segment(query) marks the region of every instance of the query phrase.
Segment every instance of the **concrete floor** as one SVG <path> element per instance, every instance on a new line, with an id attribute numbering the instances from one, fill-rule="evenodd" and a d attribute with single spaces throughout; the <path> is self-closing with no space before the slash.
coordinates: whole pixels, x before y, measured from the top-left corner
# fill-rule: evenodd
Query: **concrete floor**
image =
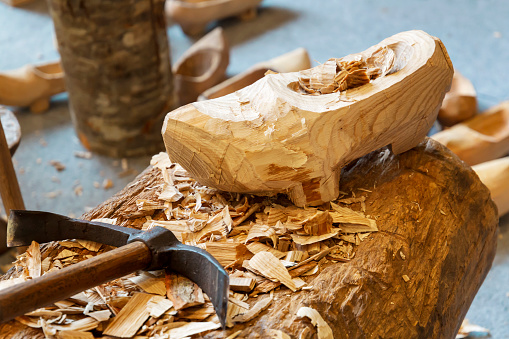
<path id="1" fill-rule="evenodd" d="M 506 65 L 509 55 L 509 3 L 503 0 L 444 0 L 375 1 L 371 0 L 311 1 L 265 0 L 256 19 L 246 23 L 231 18 L 221 22 L 232 47 L 229 74 L 238 73 L 255 63 L 281 54 L 300 46 L 307 48 L 313 60 L 320 62 L 362 50 L 397 32 L 413 29 L 421 29 L 442 39 L 456 68 L 473 82 L 477 90 L 481 110 L 509 98 L 509 87 Z M 95 155 L 90 160 L 77 158 L 72 153 L 77 150 L 83 150 L 74 133 L 67 108 L 67 96 L 63 94 L 54 98 L 50 111 L 40 115 L 34 115 L 22 109 L 15 110 L 23 130 L 22 142 L 14 158 L 15 165 L 27 208 L 44 210 L 77 216 L 111 196 L 134 178 L 134 174 L 123 177 L 117 176 L 122 170 L 119 160 Z M 0 4 L 0 70 L 16 68 L 28 63 L 36 63 L 59 58 L 53 44 L 53 29 L 46 5 L 42 0 L 35 1 L 19 9 Z M 493 267 L 472 305 L 467 317 L 471 322 L 490 329 L 493 338 L 509 338 L 509 216 L 501 219 L 498 251 Z M 173 61 L 194 42 L 182 33 L 178 26 L 168 28 Z M 129 167 L 138 172 L 148 165 L 150 156 L 127 160 Z M 95 182 L 102 183 L 104 179 L 111 179 L 115 186 L 108 190 L 93 187 Z M 51 160 L 58 160 L 67 167 L 59 173 L 47 163 Z M 77 196 L 74 189 L 82 186 L 82 195 Z"/>

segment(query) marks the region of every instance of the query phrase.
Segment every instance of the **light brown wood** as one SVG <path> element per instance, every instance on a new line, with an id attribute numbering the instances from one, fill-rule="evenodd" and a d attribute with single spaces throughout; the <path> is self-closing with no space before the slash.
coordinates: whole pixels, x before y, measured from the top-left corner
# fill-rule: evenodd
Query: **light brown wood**
<path id="1" fill-rule="evenodd" d="M 470 119 L 454 126 L 446 130 L 434 134 L 432 138 L 438 141 L 450 149 L 462 160 L 471 166 L 498 158 L 506 155 L 509 151 L 509 101 L 505 101 Z"/>
<path id="2" fill-rule="evenodd" d="M 29 107 L 32 112 L 37 113 L 45 111 L 49 108 L 49 101 L 51 96 L 61 93 L 65 91 L 64 75 L 59 61 L 37 65 L 27 65 L 15 70 L 0 72 L 0 104 L 11 106 Z"/>
<path id="3" fill-rule="evenodd" d="M 262 295 L 248 298 L 249 310 L 242 310 L 233 320 L 234 326 L 225 331 L 219 330 L 202 335 L 207 339 L 224 338 L 235 333 L 241 338 L 258 338 L 271 329 L 280 330 L 296 339 L 308 331 L 310 337 L 316 336 L 316 330 L 307 319 L 295 319 L 301 306 L 314 308 L 332 330 L 335 338 L 363 337 L 368 333 L 379 338 L 453 338 L 479 287 L 486 276 L 494 257 L 497 238 L 497 214 L 488 190 L 470 168 L 453 156 L 451 152 L 433 140 L 428 139 L 415 148 L 400 155 L 394 155 L 386 147 L 363 157 L 344 169 L 340 184 L 343 191 L 355 193 L 355 198 L 365 202 L 365 214 L 375 217 L 379 232 L 372 233 L 357 246 L 353 257 L 347 262 L 337 262 L 336 246 L 326 249 L 288 269 L 292 278 L 299 277 L 307 283 L 304 290 L 292 294 L 285 286 L 275 290 L 281 284 L 265 280 L 258 281 L 253 295 L 274 290 L 274 296 Z M 98 218 L 116 218 L 119 224 L 139 228 L 145 223 L 145 217 L 136 214 L 136 199 L 157 200 L 158 188 L 165 182 L 159 168 L 151 168 L 144 172 L 122 191 L 84 216 L 88 220 Z M 31 329 L 18 322 L 13 321 L 0 325 L 0 336 L 7 339 L 18 338 L 44 338 L 41 329 Z M 56 255 L 62 249 L 56 244 L 42 250 L 42 255 Z M 3 279 L 16 277 L 19 273 L 12 269 Z M 174 323 L 167 322 L 159 328 L 167 332 Z M 275 202 L 290 203 L 280 196 Z M 242 276 L 252 277 L 249 272 L 242 272 Z M 406 283 L 402 276 L 406 276 L 410 279 Z"/>
<path id="4" fill-rule="evenodd" d="M 248 292 L 252 291 L 255 285 L 255 281 L 253 278 L 235 277 L 230 277 L 230 282 L 229 280 L 230 288 L 232 291 L 243 292 Z"/>
<path id="5" fill-rule="evenodd" d="M 220 97 L 234 92 L 252 84 L 262 78 L 269 71 L 284 73 L 295 72 L 307 69 L 311 67 L 311 62 L 307 50 L 303 48 L 298 48 L 294 50 L 266 61 L 260 62 L 251 67 L 247 70 L 228 79 L 219 84 L 208 89 L 199 96 L 199 100 L 201 101 Z"/>
<path id="6" fill-rule="evenodd" d="M 13 156 L 19 144 L 21 137 L 21 129 L 18 121 L 13 113 L 9 110 L 1 106 L 0 107 L 0 119 L 3 130 L 6 140 L 11 156 Z"/>
<path id="7" fill-rule="evenodd" d="M 169 21 L 174 22 L 181 26 L 184 33 L 192 36 L 201 34 L 206 30 L 206 26 L 211 22 L 236 15 L 242 15 L 243 20 L 255 18 L 256 12 L 256 8 L 262 0 L 174 0 L 166 2 L 165 11 Z"/>
<path id="8" fill-rule="evenodd" d="M 441 41 L 421 31 L 410 31 L 397 34 L 359 54 L 354 54 L 332 62 L 346 62 L 363 59 L 370 71 L 382 72 L 381 76 L 363 86 L 329 94 L 309 95 L 294 87 L 306 79 L 321 81 L 328 63 L 301 73 L 289 73 L 269 74 L 254 84 L 232 94 L 219 98 L 187 105 L 168 113 L 163 128 L 163 138 L 171 160 L 179 163 L 202 184 L 226 191 L 270 195 L 285 192 L 296 206 L 317 205 L 337 198 L 339 194 L 338 184 L 341 168 L 353 160 L 390 143 L 395 154 L 404 152 L 418 144 L 426 135 L 435 120 L 445 93 L 449 88 L 453 71 L 451 62 Z M 335 63 L 332 72 L 336 72 Z"/>
<path id="9" fill-rule="evenodd" d="M 218 27 L 193 44 L 172 66 L 174 77 L 175 87 L 180 105 L 184 105 L 197 100 L 199 94 L 222 81 L 229 63 L 229 47 L 224 33 L 222 27 Z"/>
<path id="10" fill-rule="evenodd" d="M 124 2 L 113 0 L 88 0 L 86 6 L 76 2 L 70 3 L 66 0 L 48 0 L 48 6 L 52 16 L 68 93 L 72 120 L 81 143 L 89 150 L 114 157 L 137 156 L 156 153 L 162 149 L 161 138 L 157 135 L 161 128 L 164 115 L 177 104 L 173 86 L 173 78 L 170 64 L 168 40 L 164 15 L 164 0 L 128 0 Z"/>
<path id="11" fill-rule="evenodd" d="M 497 206 L 499 216 L 502 216 L 509 212 L 509 157 L 506 157 L 494 160 L 475 165 L 472 168 L 477 174 L 481 180 L 489 189 L 491 193 L 491 197 Z"/>
<path id="12" fill-rule="evenodd" d="M 465 77 L 455 69 L 451 86 L 451 89 L 446 94 L 443 101 L 437 118 L 441 125 L 449 127 L 473 117 L 477 112 L 477 95 L 474 87 L 470 80 Z"/>
<path id="13" fill-rule="evenodd" d="M 181 275 L 174 273 L 166 272 L 165 279 L 165 283 L 167 292 L 167 296 L 173 303 L 174 308 L 178 310 L 202 304 L 205 302 L 203 293 L 200 287 L 193 282 L 187 278 Z"/>

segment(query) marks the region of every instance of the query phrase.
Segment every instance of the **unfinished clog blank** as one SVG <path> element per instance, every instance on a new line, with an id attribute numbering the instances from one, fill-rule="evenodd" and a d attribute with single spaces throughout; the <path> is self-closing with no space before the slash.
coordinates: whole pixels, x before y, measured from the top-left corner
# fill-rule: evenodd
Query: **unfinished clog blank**
<path id="1" fill-rule="evenodd" d="M 338 183 L 342 167 L 351 161 L 390 143 L 395 153 L 401 153 L 415 146 L 423 139 L 435 120 L 443 98 L 451 83 L 453 68 L 444 46 L 439 40 L 421 31 L 408 31 L 391 37 L 361 53 L 350 55 L 340 59 L 331 59 L 322 65 L 302 72 L 270 74 L 248 87 L 220 98 L 189 104 L 167 114 L 163 128 L 163 138 L 171 160 L 179 163 L 202 184 L 226 191 L 270 195 L 285 192 L 297 206 L 316 205 L 338 198 L 339 190 Z"/>

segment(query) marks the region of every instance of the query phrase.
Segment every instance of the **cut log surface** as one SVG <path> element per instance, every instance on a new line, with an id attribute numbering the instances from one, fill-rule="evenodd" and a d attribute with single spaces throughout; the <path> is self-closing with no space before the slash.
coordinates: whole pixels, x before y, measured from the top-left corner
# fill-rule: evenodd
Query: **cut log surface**
<path id="1" fill-rule="evenodd" d="M 224 338 L 239 331 L 238 338 L 266 338 L 275 329 L 293 337 L 314 338 L 318 331 L 330 328 L 334 338 L 454 338 L 473 299 L 489 270 L 495 254 L 498 220 L 495 206 L 487 189 L 472 170 L 447 149 L 429 138 L 409 151 L 396 156 L 386 147 L 367 155 L 342 169 L 341 189 L 365 197 L 365 214 L 375 218 L 379 231 L 371 234 L 360 243 L 353 258 L 345 263 L 324 259 L 318 274 L 303 277 L 308 287 L 292 294 L 285 286 L 275 290 L 273 296 L 261 296 L 256 304 L 251 304 L 249 312 L 233 318 L 251 319 L 244 323 L 238 323 L 225 331 L 215 330 L 200 335 L 204 338 Z M 156 189 L 147 189 L 164 183 L 158 168 L 147 170 L 121 192 L 83 216 L 85 219 L 104 218 L 117 218 L 119 224 L 140 228 L 146 218 L 135 215 L 137 199 L 156 200 Z M 41 329 L 29 328 L 15 320 L 0 326 L 0 338 L 45 338 Z M 304 307 L 316 310 L 316 328 L 308 317 L 298 317 L 299 310 Z M 42 251 L 43 258 L 47 250 L 55 251 L 58 245 L 45 245 Z M 13 269 L 3 279 L 16 274 Z M 302 265 L 289 273 L 300 269 Z"/>
<path id="2" fill-rule="evenodd" d="M 331 59 L 324 64 L 308 70 L 294 73 L 269 74 L 250 86 L 229 95 L 211 100 L 193 103 L 174 110 L 167 115 L 163 129 L 164 142 L 171 160 L 179 163 L 201 183 L 224 191 L 270 195 L 285 192 L 297 206 L 318 205 L 338 198 L 340 169 L 353 160 L 381 147 L 391 144 L 394 153 L 401 153 L 415 146 L 423 139 L 435 120 L 442 100 L 451 83 L 453 68 L 443 44 L 438 40 L 421 31 L 408 31 L 391 37 L 361 53 L 350 55 L 340 59 Z"/>

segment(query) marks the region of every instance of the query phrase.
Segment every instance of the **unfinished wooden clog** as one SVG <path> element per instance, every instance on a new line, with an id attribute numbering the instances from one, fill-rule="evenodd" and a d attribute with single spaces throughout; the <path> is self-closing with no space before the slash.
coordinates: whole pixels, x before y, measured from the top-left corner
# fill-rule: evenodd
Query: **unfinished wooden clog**
<path id="1" fill-rule="evenodd" d="M 191 36 L 201 34 L 205 31 L 207 25 L 211 22 L 225 18 L 238 15 L 242 19 L 250 19 L 256 16 L 256 9 L 258 5 L 262 0 L 167 0 L 165 6 L 166 14 L 169 20 L 180 25 L 184 33 Z"/>
<path id="2" fill-rule="evenodd" d="M 197 100 L 199 94 L 223 80 L 227 68 L 229 63 L 229 47 L 222 28 L 218 27 L 190 47 L 177 61 L 173 67 L 174 81 L 180 105 L 184 105 Z"/>
<path id="3" fill-rule="evenodd" d="M 461 159 L 471 166 L 477 164 L 495 159 L 504 156 L 509 152 L 509 101 L 506 101 L 462 123 L 456 125 L 448 129 L 435 134 L 431 137 L 449 148 Z"/>
<path id="4" fill-rule="evenodd" d="M 509 212 L 509 157 L 502 158 L 486 162 L 473 166 L 472 168 L 478 175 L 481 180 L 490 190 L 492 199 L 498 207 L 498 212 L 499 216 L 502 216 Z"/>
<path id="5" fill-rule="evenodd" d="M 258 63 L 244 72 L 234 76 L 223 82 L 206 90 L 199 96 L 199 100 L 204 100 L 216 98 L 229 94 L 250 85 L 263 77 L 268 70 L 279 73 L 283 73 L 294 72 L 310 68 L 311 66 L 311 62 L 307 50 L 303 48 L 297 48 L 297 49 L 267 61 Z"/>
<path id="6" fill-rule="evenodd" d="M 441 41 L 421 31 L 408 31 L 391 37 L 363 52 L 338 59 L 331 59 L 322 65 L 302 72 L 270 74 L 248 87 L 220 98 L 189 104 L 168 113 L 163 126 L 163 137 L 170 159 L 181 164 L 202 184 L 233 192 L 246 192 L 263 195 L 285 192 L 297 206 L 318 205 L 336 198 L 339 193 L 338 183 L 342 167 L 358 157 L 392 143 L 392 150 L 397 154 L 412 148 L 423 139 L 434 122 L 445 93 L 449 89 L 453 72 L 452 64 Z"/>
<path id="7" fill-rule="evenodd" d="M 65 91 L 64 74 L 59 61 L 50 63 L 38 65 L 27 65 L 15 70 L 0 72 L 0 104 L 10 106 L 29 107 L 31 112 L 38 113 L 48 110 L 50 97 Z"/>
<path id="8" fill-rule="evenodd" d="M 477 100 L 475 88 L 470 81 L 455 69 L 451 86 L 451 88 L 444 98 L 441 109 L 440 108 L 437 119 L 444 126 L 449 127 L 473 117 L 477 112 Z"/>

